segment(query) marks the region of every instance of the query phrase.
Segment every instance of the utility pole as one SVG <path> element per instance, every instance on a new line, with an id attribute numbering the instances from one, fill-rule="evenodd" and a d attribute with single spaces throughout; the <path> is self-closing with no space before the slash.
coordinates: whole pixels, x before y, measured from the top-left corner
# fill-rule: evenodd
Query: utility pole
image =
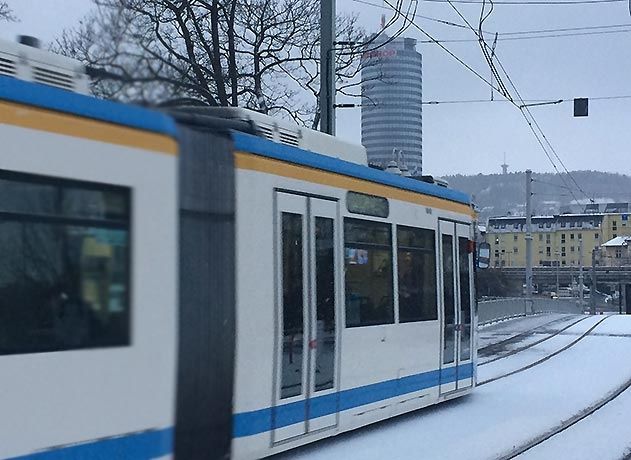
<path id="1" fill-rule="evenodd" d="M 525 238 L 526 242 L 526 295 L 528 300 L 532 300 L 532 245 L 532 239 L 531 216 L 532 212 L 531 208 L 532 190 L 532 172 L 529 168 L 526 172 L 526 234 Z"/>
<path id="2" fill-rule="evenodd" d="M 583 242 L 582 238 L 579 242 L 579 275 L 578 279 L 579 285 L 579 294 L 580 306 L 582 312 L 583 310 L 584 297 L 583 284 L 584 279 L 583 276 Z"/>
<path id="3" fill-rule="evenodd" d="M 557 250 L 556 252 L 555 250 L 556 260 L 556 293 L 558 297 L 559 295 L 560 286 L 559 282 L 560 254 L 561 254 L 559 250 Z"/>
<path id="4" fill-rule="evenodd" d="M 595 315 L 596 311 L 596 299 L 595 297 L 597 281 L 596 276 L 596 253 L 597 249 L 595 247 L 592 251 L 592 256 L 591 279 L 590 303 L 590 314 Z M 579 241 L 582 243 L 582 240 Z"/>
<path id="5" fill-rule="evenodd" d="M 320 131 L 333 135 L 335 135 L 335 109 L 334 105 L 335 101 L 335 51 L 334 47 L 335 33 L 335 0 L 321 0 L 320 13 L 321 40 L 320 55 L 320 95 L 319 99 L 320 113 Z"/>

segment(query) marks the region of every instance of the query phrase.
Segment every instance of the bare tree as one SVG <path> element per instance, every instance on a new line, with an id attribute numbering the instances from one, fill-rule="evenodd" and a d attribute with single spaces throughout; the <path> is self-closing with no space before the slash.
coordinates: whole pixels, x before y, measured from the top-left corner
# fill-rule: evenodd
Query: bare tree
<path id="1" fill-rule="evenodd" d="M 13 12 L 6 1 L 0 1 L 0 21 L 15 21 L 16 19 L 14 15 L 13 16 Z"/>
<path id="2" fill-rule="evenodd" d="M 106 98 L 152 104 L 189 104 L 241 106 L 273 114 L 284 114 L 303 124 L 317 126 L 318 120 L 319 69 L 320 49 L 319 3 L 312 0 L 93 0 L 96 6 L 94 11 L 73 29 L 65 31 L 56 46 L 58 51 L 82 60 L 93 72 L 95 94 Z M 357 84 L 361 55 L 370 41 L 354 16 L 342 16 L 337 19 L 338 41 L 350 44 L 335 56 L 338 88 L 343 91 L 347 84 Z"/>

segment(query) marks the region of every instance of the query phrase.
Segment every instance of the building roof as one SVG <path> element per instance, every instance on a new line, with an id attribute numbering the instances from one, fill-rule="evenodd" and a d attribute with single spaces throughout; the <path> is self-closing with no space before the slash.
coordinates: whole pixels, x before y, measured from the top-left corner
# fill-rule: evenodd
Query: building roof
<path id="1" fill-rule="evenodd" d="M 603 247 L 620 247 L 627 246 L 631 240 L 631 235 L 623 235 L 614 238 L 608 241 L 601 245 Z"/>

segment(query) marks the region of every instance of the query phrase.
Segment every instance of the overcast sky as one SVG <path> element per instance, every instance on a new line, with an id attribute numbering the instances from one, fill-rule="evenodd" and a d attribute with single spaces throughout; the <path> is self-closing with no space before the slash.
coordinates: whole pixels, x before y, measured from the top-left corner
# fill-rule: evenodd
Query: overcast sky
<path id="1" fill-rule="evenodd" d="M 524 99 L 571 99 L 575 97 L 631 96 L 631 19 L 627 1 L 613 2 L 598 4 L 562 5 L 498 5 L 485 24 L 485 30 L 500 33 L 497 54 Z M 426 105 L 423 110 L 423 169 L 425 174 L 440 175 L 458 173 L 468 174 L 499 172 L 504 152 L 511 170 L 554 171 L 551 165 L 516 107 L 506 102 Z M 589 118 L 573 118 L 571 102 L 531 109 L 551 144 L 570 171 L 590 169 L 631 174 L 631 99 L 590 100 Z M 489 99 L 489 87 L 436 45 L 427 43 L 418 47 L 423 56 L 423 92 L 425 101 L 447 101 Z M 38 36 L 50 42 L 66 27 L 70 27 L 92 8 L 90 0 L 8 0 L 20 22 L 0 24 L 0 38 L 11 39 L 21 33 Z M 626 32 L 525 40 L 501 40 L 504 32 L 601 26 L 627 23 Z M 377 7 L 350 0 L 337 0 L 338 12 L 357 13 L 362 25 L 372 32 L 379 27 L 381 13 L 389 11 L 378 7 L 382 0 L 366 0 Z M 444 43 L 452 52 L 490 80 L 490 72 L 475 41 L 460 43 Z M 417 17 L 416 23 L 436 38 L 444 40 L 474 38 L 473 32 Z M 339 109 L 337 129 L 340 136 L 357 143 L 360 139 L 360 109 Z M 416 14 L 458 23 L 463 22 L 449 5 L 421 0 Z M 476 26 L 481 5 L 457 4 L 458 9 Z M 418 29 L 410 27 L 404 36 L 426 39 Z M 555 158 L 558 169 L 563 168 Z"/>

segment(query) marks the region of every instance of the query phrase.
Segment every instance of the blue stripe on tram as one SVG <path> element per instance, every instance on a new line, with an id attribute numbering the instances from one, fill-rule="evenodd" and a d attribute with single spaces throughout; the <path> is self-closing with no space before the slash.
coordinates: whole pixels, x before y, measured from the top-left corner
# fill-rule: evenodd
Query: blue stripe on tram
<path id="1" fill-rule="evenodd" d="M 172 454 L 173 450 L 173 427 L 164 429 L 147 431 L 127 434 L 115 437 L 95 440 L 84 443 L 64 446 L 12 458 L 8 460 L 107 460 L 117 459 L 140 460 L 148 460 Z"/>
<path id="2" fill-rule="evenodd" d="M 437 386 L 443 384 L 473 377 L 473 363 L 459 366 L 447 368 L 442 370 L 436 370 L 341 391 L 337 393 L 314 397 L 309 400 L 309 418 L 311 419 L 354 408 Z M 233 418 L 233 437 L 238 438 L 258 434 L 304 421 L 306 410 L 305 400 L 262 409 L 235 414 Z"/>

